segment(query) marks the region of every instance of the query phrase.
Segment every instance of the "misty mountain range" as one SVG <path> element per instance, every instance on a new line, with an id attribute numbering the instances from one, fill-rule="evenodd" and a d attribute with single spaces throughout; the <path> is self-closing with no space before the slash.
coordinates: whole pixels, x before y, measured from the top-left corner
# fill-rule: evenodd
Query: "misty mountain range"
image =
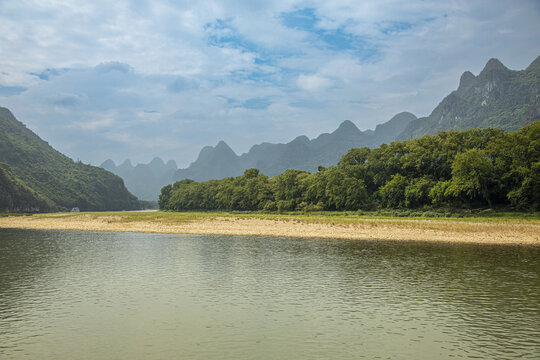
<path id="1" fill-rule="evenodd" d="M 165 164 L 162 159 L 156 157 L 148 164 L 138 164 L 134 167 L 128 159 L 118 166 L 110 159 L 99 166 L 123 178 L 128 189 L 140 199 L 147 200 L 156 200 L 161 187 L 172 182 L 187 178 L 197 181 L 203 181 L 241 175 L 247 168 L 257 168 L 269 176 L 275 176 L 290 168 L 305 170 L 313 172 L 320 166 L 328 167 L 337 164 L 342 155 L 346 153 L 350 148 L 362 146 L 374 147 L 386 142 L 392 142 L 416 116 L 407 112 L 398 114 L 386 123 L 377 126 L 375 130 L 360 131 L 351 121 L 345 120 L 333 133 L 325 133 L 312 140 L 305 136 L 299 136 L 290 142 L 285 144 L 264 143 L 253 146 L 248 152 L 238 156 L 224 141 L 220 141 L 215 147 L 207 146 L 200 151 L 198 158 L 185 169 L 178 169 L 175 162 L 171 160 Z"/>
<path id="2" fill-rule="evenodd" d="M 305 136 L 299 136 L 287 144 L 262 143 L 254 146 L 246 153 L 238 155 L 222 140 L 215 147 L 207 146 L 201 150 L 197 159 L 184 169 L 178 169 L 174 161 L 170 161 L 165 164 L 160 158 L 155 158 L 148 164 L 139 164 L 134 167 L 128 159 L 117 167 L 112 160 L 105 161 L 101 167 L 118 175 L 124 179 L 126 186 L 133 194 L 144 200 L 157 200 L 161 187 L 172 182 L 187 178 L 200 181 L 241 175 L 246 168 L 257 168 L 269 176 L 275 176 L 290 168 L 314 172 L 321 166 L 333 166 L 352 147 L 375 147 L 383 143 L 413 138 L 448 130 L 462 130 L 473 128 L 495 127 L 510 131 L 516 130 L 540 118 L 540 56 L 524 70 L 516 71 L 508 69 L 497 59 L 490 59 L 484 68 L 477 77 L 467 70 L 461 77 L 458 89 L 445 97 L 429 116 L 420 118 L 408 112 L 399 113 L 387 122 L 377 126 L 375 130 L 360 131 L 351 121 L 344 121 L 334 132 L 322 134 L 311 140 Z"/>
<path id="3" fill-rule="evenodd" d="M 163 186 L 171 182 L 174 175 L 178 168 L 175 160 L 170 160 L 165 164 L 162 159 L 157 157 L 147 164 L 139 164 L 133 166 L 130 160 L 126 160 L 118 166 L 111 160 L 106 161 L 99 166 L 119 176 L 124 179 L 124 183 L 131 193 L 135 194 L 138 198 L 150 201 L 156 200 L 160 190 Z"/>

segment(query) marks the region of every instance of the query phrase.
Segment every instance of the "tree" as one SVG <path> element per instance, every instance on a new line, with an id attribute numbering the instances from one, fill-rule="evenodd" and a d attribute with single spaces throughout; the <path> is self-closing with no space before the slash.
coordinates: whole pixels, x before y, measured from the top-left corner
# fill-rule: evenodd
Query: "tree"
<path id="1" fill-rule="evenodd" d="M 288 169 L 283 173 L 273 178 L 273 190 L 275 199 L 279 209 L 285 210 L 294 210 L 298 204 L 302 202 L 302 198 L 305 190 L 304 186 L 305 182 L 304 179 L 310 175 L 307 171 Z"/>
<path id="2" fill-rule="evenodd" d="M 326 206 L 331 209 L 340 210 L 356 210 L 366 203 L 368 198 L 366 189 L 363 182 L 355 178 L 349 177 L 338 167 L 332 167 L 325 172 L 326 182 L 325 194 L 326 200 Z"/>
<path id="3" fill-rule="evenodd" d="M 405 204 L 405 190 L 408 185 L 408 180 L 403 176 L 399 174 L 395 174 L 390 181 L 380 188 L 379 193 L 383 204 L 387 207 L 392 207 L 396 208 L 401 207 Z"/>
<path id="4" fill-rule="evenodd" d="M 172 189 L 172 185 L 170 184 L 163 187 L 159 196 L 158 204 L 160 210 L 168 210 L 168 204 L 169 202 Z"/>
<path id="5" fill-rule="evenodd" d="M 405 206 L 408 208 L 412 208 L 424 205 L 430 204 L 431 200 L 429 195 L 431 190 L 435 184 L 434 180 L 429 176 L 425 176 L 420 178 L 412 179 L 405 189 L 404 195 L 405 199 Z"/>
<path id="6" fill-rule="evenodd" d="M 487 155 L 485 151 L 477 149 L 470 149 L 462 153 L 457 154 L 452 165 L 452 177 L 450 185 L 446 191 L 449 194 L 455 197 L 464 196 L 470 202 L 480 196 L 487 202 L 490 208 L 492 207 L 490 188 L 494 183 L 493 174 L 494 176 L 494 169 L 492 161 Z"/>
<path id="7" fill-rule="evenodd" d="M 354 165 L 362 165 L 368 160 L 371 150 L 367 146 L 362 148 L 352 148 L 344 155 L 342 157 L 338 163 L 339 166 Z"/>

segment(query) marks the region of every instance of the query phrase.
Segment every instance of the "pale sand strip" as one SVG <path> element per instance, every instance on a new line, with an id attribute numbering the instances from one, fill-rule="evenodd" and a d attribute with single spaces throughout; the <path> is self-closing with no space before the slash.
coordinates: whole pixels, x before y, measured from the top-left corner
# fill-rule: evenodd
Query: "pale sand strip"
<path id="1" fill-rule="evenodd" d="M 239 235 L 274 236 L 283 237 L 326 238 L 376 240 L 394 240 L 433 241 L 496 244 L 523 244 L 540 245 L 540 222 L 490 222 L 431 220 L 403 220 L 363 219 L 350 224 L 305 222 L 294 220 L 221 217 L 187 222 L 143 221 L 122 222 L 122 216 L 104 216 L 95 218 L 90 216 L 80 216 L 50 216 L 46 217 L 30 216 L 0 218 L 0 228 L 16 228 L 123 232 L 171 233 L 194 234 Z"/>

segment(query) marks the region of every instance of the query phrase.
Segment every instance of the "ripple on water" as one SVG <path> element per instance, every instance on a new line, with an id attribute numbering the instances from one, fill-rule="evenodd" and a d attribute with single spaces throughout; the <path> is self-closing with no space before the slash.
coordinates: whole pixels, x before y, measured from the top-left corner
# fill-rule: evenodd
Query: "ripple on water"
<path id="1" fill-rule="evenodd" d="M 540 248 L 516 247 L 269 238 L 11 230 L 0 230 L 0 358 L 108 359 L 112 358 L 153 359 L 173 358 L 181 354 L 186 358 L 299 358 L 400 358 L 404 359 L 463 358 L 540 358 Z"/>

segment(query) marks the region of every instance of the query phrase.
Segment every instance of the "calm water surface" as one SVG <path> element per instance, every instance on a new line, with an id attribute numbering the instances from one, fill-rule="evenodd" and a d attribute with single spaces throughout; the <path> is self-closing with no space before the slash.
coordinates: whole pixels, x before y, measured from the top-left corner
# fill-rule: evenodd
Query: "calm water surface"
<path id="1" fill-rule="evenodd" d="M 489 246 L 254 237 L 174 235 L 16 230 L 0 229 L 0 359 L 358 359 L 442 359 L 447 358 L 540 359 L 540 247 Z"/>

